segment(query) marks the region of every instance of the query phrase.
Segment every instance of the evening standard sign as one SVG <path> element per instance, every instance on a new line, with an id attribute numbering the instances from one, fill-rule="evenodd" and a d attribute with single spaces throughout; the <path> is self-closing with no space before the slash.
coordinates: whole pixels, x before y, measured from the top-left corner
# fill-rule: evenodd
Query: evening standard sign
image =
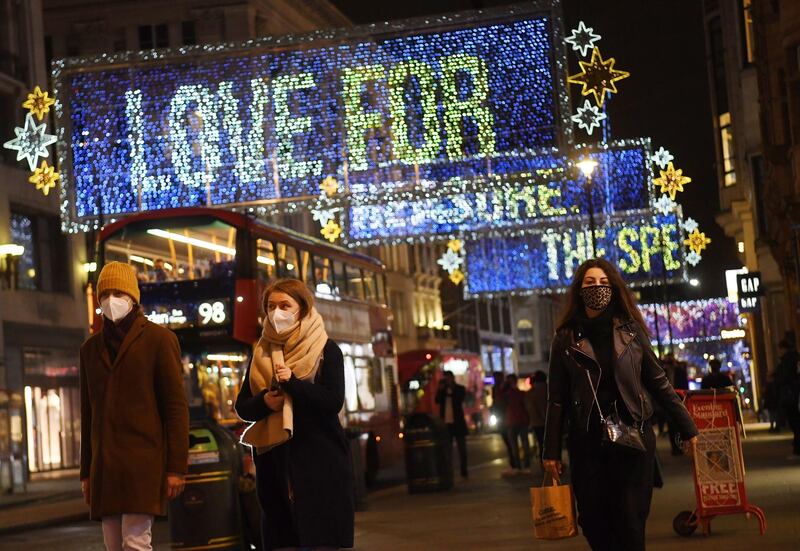
<path id="1" fill-rule="evenodd" d="M 98 218 L 182 206 L 256 206 L 297 203 L 319 195 L 321 180 L 333 175 L 351 194 L 370 193 L 377 182 L 396 182 L 392 175 L 410 167 L 440 183 L 461 176 L 463 162 L 481 162 L 520 152 L 562 147 L 571 140 L 561 23 L 550 2 L 542 1 L 500 12 L 452 16 L 297 37 L 265 38 L 234 46 L 216 45 L 58 61 L 54 65 L 64 217 L 67 226 L 75 230 Z"/>

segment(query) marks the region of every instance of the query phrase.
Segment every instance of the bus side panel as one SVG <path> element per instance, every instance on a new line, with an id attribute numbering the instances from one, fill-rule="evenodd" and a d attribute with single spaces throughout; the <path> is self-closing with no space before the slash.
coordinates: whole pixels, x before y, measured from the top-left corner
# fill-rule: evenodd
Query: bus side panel
<path id="1" fill-rule="evenodd" d="M 257 281 L 253 279 L 237 279 L 235 287 L 234 316 L 233 338 L 241 342 L 252 344 L 259 339 L 261 331 L 258 321 L 260 313 L 260 295 Z"/>

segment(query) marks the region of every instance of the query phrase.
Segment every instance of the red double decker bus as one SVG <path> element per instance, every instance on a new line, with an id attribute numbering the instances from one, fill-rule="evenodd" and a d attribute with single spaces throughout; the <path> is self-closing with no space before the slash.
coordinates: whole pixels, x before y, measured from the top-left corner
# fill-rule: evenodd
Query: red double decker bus
<path id="1" fill-rule="evenodd" d="M 282 227 L 266 224 L 239 213 L 205 208 L 188 208 L 149 212 L 127 217 L 105 226 L 99 235 L 98 265 L 117 260 L 136 267 L 141 291 L 141 304 L 148 319 L 173 330 L 180 340 L 191 414 L 194 419 L 209 418 L 234 429 L 239 422 L 233 406 L 255 342 L 259 339 L 264 314 L 260 307 L 264 287 L 275 278 L 290 277 L 304 281 L 315 294 L 317 308 L 325 321 L 327 334 L 338 343 L 344 353 L 346 393 L 343 421 L 346 426 L 363 430 L 368 435 L 367 472 L 373 477 L 380 465 L 392 464 L 401 457 L 396 358 L 393 351 L 383 265 L 373 258 Z M 93 327 L 98 330 L 102 319 L 95 309 Z"/>

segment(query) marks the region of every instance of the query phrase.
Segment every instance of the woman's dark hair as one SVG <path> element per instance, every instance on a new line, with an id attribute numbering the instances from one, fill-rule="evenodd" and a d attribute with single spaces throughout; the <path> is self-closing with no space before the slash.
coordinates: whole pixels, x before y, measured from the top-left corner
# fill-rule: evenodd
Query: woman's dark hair
<path id="1" fill-rule="evenodd" d="M 606 275 L 613 291 L 610 307 L 614 315 L 626 319 L 630 319 L 639 325 L 647 336 L 648 331 L 642 315 L 637 306 L 636 300 L 616 267 L 607 260 L 600 258 L 586 260 L 579 266 L 567 291 L 565 297 L 564 307 L 556 328 L 560 330 L 572 325 L 578 315 L 582 312 L 584 307 L 580 292 L 586 272 L 592 268 L 601 268 Z"/>
<path id="2" fill-rule="evenodd" d="M 299 280 L 290 278 L 279 279 L 269 284 L 264 293 L 262 301 L 263 312 L 267 312 L 268 297 L 274 292 L 282 292 L 292 297 L 300 305 L 299 315 L 299 319 L 304 319 L 310 312 L 314 304 L 314 297 L 306 284 Z"/>

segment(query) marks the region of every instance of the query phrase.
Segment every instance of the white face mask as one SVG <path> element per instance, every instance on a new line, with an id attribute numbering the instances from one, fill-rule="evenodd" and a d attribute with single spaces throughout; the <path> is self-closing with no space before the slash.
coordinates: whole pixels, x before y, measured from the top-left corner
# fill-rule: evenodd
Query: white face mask
<path id="1" fill-rule="evenodd" d="M 123 298 L 111 296 L 101 301 L 101 307 L 104 315 L 109 319 L 116 323 L 126 317 L 132 309 L 133 305 L 131 299 L 126 297 Z"/>
<path id="2" fill-rule="evenodd" d="M 297 312 L 288 312 L 277 308 L 268 314 L 269 319 L 276 332 L 280 334 L 288 330 L 296 323 L 298 314 Z"/>

